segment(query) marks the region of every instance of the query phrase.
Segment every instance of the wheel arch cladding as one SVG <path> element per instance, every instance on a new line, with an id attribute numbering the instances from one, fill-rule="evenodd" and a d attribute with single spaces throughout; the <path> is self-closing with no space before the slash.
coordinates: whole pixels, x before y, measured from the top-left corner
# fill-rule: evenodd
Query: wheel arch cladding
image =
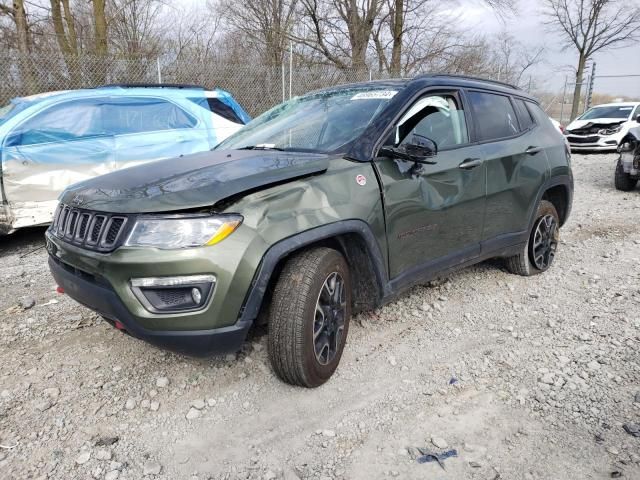
<path id="1" fill-rule="evenodd" d="M 547 200 L 553 204 L 559 216 L 560 222 L 560 226 L 564 225 L 567 219 L 569 211 L 569 194 L 567 186 L 563 184 L 559 184 L 546 189 L 542 196 L 542 200 Z"/>
<path id="2" fill-rule="evenodd" d="M 332 248 L 340 252 L 346 259 L 352 272 L 353 297 L 353 314 L 374 307 L 379 304 L 387 288 L 387 274 L 381 251 L 369 226 L 363 220 L 347 220 L 326 225 L 308 230 L 287 238 L 271 246 L 264 256 L 251 284 L 240 314 L 240 321 L 254 321 L 268 305 L 273 287 L 286 261 L 302 251 L 321 246 Z"/>

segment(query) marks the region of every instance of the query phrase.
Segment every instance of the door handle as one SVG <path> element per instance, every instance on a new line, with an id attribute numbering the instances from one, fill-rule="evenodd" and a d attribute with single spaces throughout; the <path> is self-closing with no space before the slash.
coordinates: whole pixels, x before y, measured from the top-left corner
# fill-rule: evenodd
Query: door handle
<path id="1" fill-rule="evenodd" d="M 540 148 L 542 147 L 530 146 L 525 151 L 526 154 L 530 155 L 534 155 L 542 151 L 544 149 Z"/>
<path id="2" fill-rule="evenodd" d="M 459 166 L 460 170 L 461 169 L 469 170 L 481 165 L 482 164 L 482 160 L 478 158 L 471 158 L 464 160 Z"/>

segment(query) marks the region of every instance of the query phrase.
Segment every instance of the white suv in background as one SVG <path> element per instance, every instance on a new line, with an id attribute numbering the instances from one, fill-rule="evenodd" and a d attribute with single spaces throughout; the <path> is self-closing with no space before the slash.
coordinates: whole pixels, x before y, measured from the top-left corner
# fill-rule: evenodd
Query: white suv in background
<path id="1" fill-rule="evenodd" d="M 621 141 L 632 127 L 639 127 L 640 102 L 623 102 L 600 105 L 593 107 L 576 119 L 566 127 L 565 134 L 572 150 L 615 151 Z"/>

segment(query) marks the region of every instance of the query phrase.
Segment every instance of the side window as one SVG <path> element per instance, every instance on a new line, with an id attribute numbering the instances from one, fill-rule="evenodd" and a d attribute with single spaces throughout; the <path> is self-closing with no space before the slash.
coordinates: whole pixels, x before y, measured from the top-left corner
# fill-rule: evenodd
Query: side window
<path id="1" fill-rule="evenodd" d="M 509 97 L 503 95 L 483 92 L 471 91 L 469 95 L 474 112 L 476 125 L 481 140 L 485 141 L 498 139 L 512 136 L 518 134 L 519 130 L 515 112 Z"/>
<path id="2" fill-rule="evenodd" d="M 65 102 L 48 108 L 32 117 L 16 128 L 9 136 L 6 146 L 22 146 L 55 142 L 69 141 L 98 136 L 106 134 L 102 119 L 103 119 L 101 104 L 103 100 L 97 99 L 89 99 Z"/>
<path id="3" fill-rule="evenodd" d="M 640 114 L 640 105 L 638 105 L 633 113 L 631 119 L 635 121 Z"/>
<path id="4" fill-rule="evenodd" d="M 112 98 L 106 106 L 107 113 L 105 117 L 106 128 L 114 134 L 129 134 L 187 128 L 192 128 L 196 126 L 197 120 L 187 113 L 183 109 L 168 101 L 162 99 L 141 97 Z"/>
<path id="5" fill-rule="evenodd" d="M 519 122 L 521 131 L 525 131 L 530 129 L 534 127 L 536 123 L 532 116 L 530 112 L 527 108 L 524 101 L 520 99 L 513 99 L 516 112 Z"/>
<path id="6" fill-rule="evenodd" d="M 385 143 L 399 145 L 410 140 L 414 134 L 429 138 L 437 144 L 439 150 L 469 143 L 464 111 L 455 96 L 451 94 L 427 95 L 416 101 L 400 120 L 391 138 Z"/>
<path id="7" fill-rule="evenodd" d="M 528 101 L 526 103 L 527 108 L 536 120 L 537 125 L 544 125 L 551 126 L 555 129 L 547 113 L 542 110 L 538 105 L 532 102 Z"/>

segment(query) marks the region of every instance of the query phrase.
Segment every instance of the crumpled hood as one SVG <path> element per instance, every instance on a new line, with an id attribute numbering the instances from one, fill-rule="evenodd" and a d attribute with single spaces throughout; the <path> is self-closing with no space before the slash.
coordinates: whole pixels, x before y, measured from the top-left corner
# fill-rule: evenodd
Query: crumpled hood
<path id="1" fill-rule="evenodd" d="M 72 185 L 61 194 L 60 201 L 68 205 L 91 210 L 115 213 L 143 213 L 162 212 L 210 206 L 221 200 L 242 192 L 275 183 L 325 171 L 329 164 L 328 155 L 293 152 L 286 152 L 259 150 L 230 150 L 226 151 L 210 151 L 141 165 L 121 170 Z"/>
<path id="2" fill-rule="evenodd" d="M 619 124 L 627 122 L 618 118 L 619 119 L 612 118 L 597 118 L 599 119 L 579 120 L 575 120 L 569 124 L 566 128 L 568 130 L 580 129 L 587 126 L 591 124 L 596 125 L 602 125 Z"/>

